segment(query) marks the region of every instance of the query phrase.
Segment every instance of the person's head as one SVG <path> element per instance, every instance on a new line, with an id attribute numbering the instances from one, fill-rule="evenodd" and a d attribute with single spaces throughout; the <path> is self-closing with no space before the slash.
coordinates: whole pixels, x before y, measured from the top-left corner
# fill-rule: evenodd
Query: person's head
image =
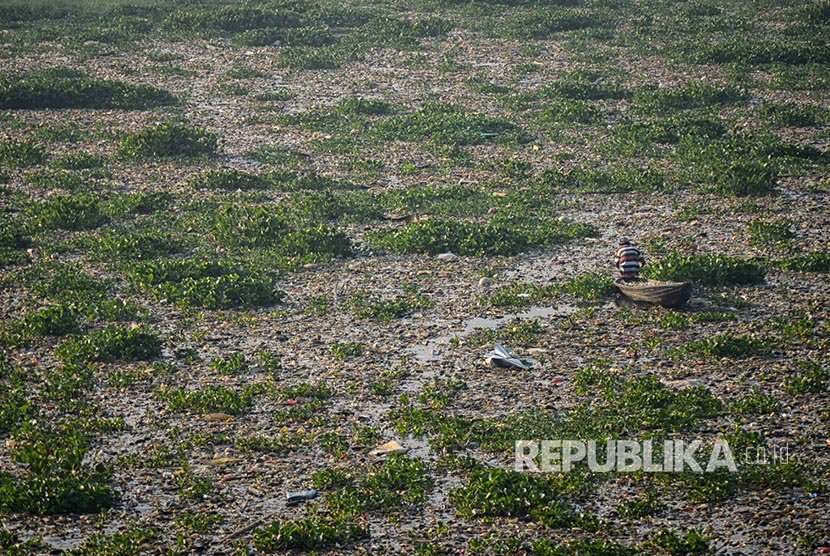
<path id="1" fill-rule="evenodd" d="M 631 244 L 630 239 L 624 236 L 620 238 L 619 243 L 620 246 L 629 245 Z"/>

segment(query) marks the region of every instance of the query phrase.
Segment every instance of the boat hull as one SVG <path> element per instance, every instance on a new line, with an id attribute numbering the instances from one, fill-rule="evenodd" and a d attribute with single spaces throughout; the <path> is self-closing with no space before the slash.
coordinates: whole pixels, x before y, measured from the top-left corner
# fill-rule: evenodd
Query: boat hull
<path id="1" fill-rule="evenodd" d="M 627 298 L 639 302 L 660 305 L 666 307 L 678 307 L 686 303 L 691 295 L 691 284 L 687 282 L 674 282 L 654 281 L 641 278 L 625 280 L 619 277 L 614 283 L 618 291 Z"/>

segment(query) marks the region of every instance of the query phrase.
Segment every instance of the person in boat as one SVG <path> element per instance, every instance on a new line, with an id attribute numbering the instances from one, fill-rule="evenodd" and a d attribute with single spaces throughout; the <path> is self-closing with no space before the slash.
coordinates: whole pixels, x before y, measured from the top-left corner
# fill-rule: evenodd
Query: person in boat
<path id="1" fill-rule="evenodd" d="M 619 241 L 618 249 L 616 250 L 614 260 L 615 266 L 620 272 L 620 277 L 626 280 L 632 280 L 637 279 L 641 269 L 646 265 L 643 253 L 636 247 L 632 245 L 630 240 L 626 237 L 622 237 Z"/>

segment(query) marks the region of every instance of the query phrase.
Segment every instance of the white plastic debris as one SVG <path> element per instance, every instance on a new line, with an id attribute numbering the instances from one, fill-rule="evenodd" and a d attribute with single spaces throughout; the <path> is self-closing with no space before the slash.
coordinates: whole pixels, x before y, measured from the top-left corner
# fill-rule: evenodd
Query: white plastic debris
<path id="1" fill-rule="evenodd" d="M 493 367 L 514 368 L 525 370 L 530 368 L 522 362 L 522 361 L 511 354 L 507 349 L 497 342 L 494 345 L 494 350 L 486 355 L 486 360 L 489 366 Z"/>

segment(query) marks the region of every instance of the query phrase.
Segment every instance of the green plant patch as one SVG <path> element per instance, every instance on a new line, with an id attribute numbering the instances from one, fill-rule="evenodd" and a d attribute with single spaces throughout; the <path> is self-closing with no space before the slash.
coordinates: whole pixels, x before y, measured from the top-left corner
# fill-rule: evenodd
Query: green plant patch
<path id="1" fill-rule="evenodd" d="M 108 207 L 108 211 L 112 214 L 114 218 L 122 218 L 131 215 L 146 215 L 164 212 L 171 209 L 171 205 L 174 200 L 173 194 L 163 191 L 158 192 L 147 192 L 115 194 L 109 198 Z"/>
<path id="2" fill-rule="evenodd" d="M 575 8 L 555 6 L 536 9 L 529 13 L 511 16 L 495 30 L 501 36 L 513 39 L 549 39 L 551 35 L 561 32 L 608 27 L 610 20 L 597 11 Z"/>
<path id="3" fill-rule="evenodd" d="M 167 404 L 171 412 L 216 413 L 225 413 L 231 415 L 238 415 L 247 411 L 253 402 L 253 398 L 257 391 L 255 387 L 244 388 L 241 392 L 218 385 L 210 385 L 198 390 L 174 389 L 165 389 L 156 391 L 156 397 Z"/>
<path id="4" fill-rule="evenodd" d="M 62 336 L 79 331 L 79 314 L 73 307 L 64 305 L 56 305 L 43 308 L 30 313 L 12 325 L 12 329 L 25 336 Z"/>
<path id="5" fill-rule="evenodd" d="M 133 230 L 121 228 L 109 228 L 90 240 L 90 256 L 98 260 L 121 261 L 137 261 L 151 259 L 162 256 L 180 253 L 184 250 L 184 242 L 170 233 L 155 229 Z"/>
<path id="6" fill-rule="evenodd" d="M 74 231 L 95 229 L 108 222 L 110 218 L 100 200 L 99 196 L 88 193 L 68 196 L 59 196 L 33 205 L 29 210 L 30 217 L 42 228 Z"/>
<path id="7" fill-rule="evenodd" d="M 394 189 L 383 195 L 381 202 L 391 213 L 403 215 L 470 216 L 474 216 L 484 213 L 493 203 L 493 197 L 481 188 L 461 185 L 452 185 L 444 187 L 435 187 L 427 185 L 407 188 Z"/>
<path id="8" fill-rule="evenodd" d="M 167 299 L 185 307 L 199 307 L 214 309 L 265 306 L 276 304 L 282 299 L 282 293 L 276 288 L 276 278 L 273 273 L 255 269 L 248 269 L 234 263 L 190 258 L 188 259 L 168 259 L 148 261 L 135 264 L 127 271 L 133 281 L 159 298 Z"/>
<path id="9" fill-rule="evenodd" d="M 513 144 L 525 142 L 526 138 L 522 130 L 506 120 L 473 113 L 469 113 L 454 105 L 429 102 L 413 113 L 395 116 L 375 124 L 372 132 L 378 139 L 388 141 L 426 141 L 438 145 L 477 145 L 486 143 Z"/>
<path id="10" fill-rule="evenodd" d="M 353 209 L 355 205 L 340 204 L 319 206 L 306 206 L 302 208 L 291 201 L 276 208 L 247 205 L 227 205 L 217 212 L 212 234 L 221 243 L 230 247 L 259 248 L 268 247 L 281 258 L 308 261 L 349 256 L 352 252 L 351 242 L 344 232 L 336 228 L 321 224 L 311 227 L 290 228 L 287 224 L 288 220 L 304 222 L 315 220 L 306 211 L 314 213 L 315 209 L 322 210 L 335 210 L 334 216 L 341 216 L 338 212 L 341 208 L 347 211 Z M 331 198 L 333 194 L 325 193 L 316 194 L 310 193 L 299 196 L 303 200 Z"/>
<path id="11" fill-rule="evenodd" d="M 681 113 L 651 121 L 636 121 L 620 125 L 615 129 L 614 148 L 620 149 L 627 154 L 635 154 L 637 149 L 647 145 L 658 144 L 676 145 L 682 141 L 704 141 L 722 138 L 726 132 L 726 128 L 720 120 L 709 117 L 692 116 Z"/>
<path id="12" fill-rule="evenodd" d="M 295 400 L 299 398 L 315 399 L 317 400 L 328 399 L 334 395 L 334 391 L 323 382 L 318 382 L 314 383 L 302 383 L 294 387 L 284 387 L 280 388 L 277 394 L 278 399 L 285 400 Z"/>
<path id="13" fill-rule="evenodd" d="M 301 23 L 300 15 L 296 9 L 279 9 L 274 5 L 229 5 L 217 7 L 219 9 L 198 10 L 178 9 L 171 12 L 163 21 L 163 27 L 168 30 L 188 35 L 205 36 L 230 36 L 254 29 L 294 27 Z"/>
<path id="14" fill-rule="evenodd" d="M 497 216 L 482 224 L 470 221 L 432 219 L 413 223 L 397 228 L 384 228 L 366 232 L 363 237 L 374 247 L 398 253 L 423 253 L 433 255 L 445 252 L 450 252 L 460 255 L 487 256 L 510 255 L 563 243 L 572 239 L 591 236 L 596 232 L 592 226 L 563 221 L 503 216 Z"/>
<path id="15" fill-rule="evenodd" d="M 397 390 L 396 384 L 390 380 L 383 379 L 372 382 L 369 386 L 369 391 L 373 396 L 382 397 L 387 397 L 393 395 Z"/>
<path id="16" fill-rule="evenodd" d="M 189 512 L 177 516 L 175 524 L 179 529 L 196 533 L 203 534 L 216 529 L 217 526 L 224 523 L 224 517 L 218 513 L 195 513 Z"/>
<path id="17" fill-rule="evenodd" d="M 0 142 L 0 165 L 11 167 L 24 167 L 38 165 L 45 161 L 47 154 L 45 148 L 33 142 L 29 141 L 6 140 Z"/>
<path id="18" fill-rule="evenodd" d="M 245 46 L 274 46 L 297 47 L 320 47 L 333 45 L 337 43 L 338 39 L 333 29 L 326 26 L 304 26 L 306 27 L 282 28 L 264 28 L 245 31 L 235 36 L 232 42 Z"/>
<path id="19" fill-rule="evenodd" d="M 271 245 L 279 243 L 289 228 L 284 215 L 279 207 L 259 207 L 251 205 L 226 205 L 216 212 L 212 234 L 219 242 L 229 246 L 240 246 L 247 247 Z"/>
<path id="20" fill-rule="evenodd" d="M 354 129 L 362 129 L 368 126 L 368 117 L 354 110 L 343 109 L 343 100 L 339 105 L 322 107 L 298 113 L 280 116 L 275 119 L 276 123 L 293 126 L 307 130 L 318 131 L 345 137 Z"/>
<path id="21" fill-rule="evenodd" d="M 781 402 L 771 395 L 763 393 L 757 390 L 753 390 L 753 392 L 735 400 L 730 405 L 730 412 L 739 415 L 766 415 L 779 413 L 781 409 Z"/>
<path id="22" fill-rule="evenodd" d="M 309 398 L 302 403 L 297 403 L 297 399 L 288 397 L 285 401 L 289 404 L 286 408 L 274 411 L 274 421 L 281 423 L 296 423 L 311 424 L 315 426 L 326 426 L 331 422 L 326 411 L 327 405 L 326 398 Z M 283 442 L 283 437 L 279 436 L 273 442 L 268 440 L 264 441 L 251 437 L 239 440 L 238 445 L 250 450 L 268 452 L 290 453 L 296 451 L 296 447 L 291 447 L 289 442 Z M 269 449 L 262 449 L 263 445 L 267 445 Z M 307 447 L 305 442 L 303 448 Z"/>
<path id="23" fill-rule="evenodd" d="M 236 266 L 229 262 L 210 261 L 200 258 L 190 258 L 188 259 L 173 259 L 143 262 L 136 265 L 129 270 L 131 275 L 140 285 L 149 286 L 171 283 L 180 282 L 186 279 L 198 279 L 208 277 L 217 277 L 235 272 Z"/>
<path id="24" fill-rule="evenodd" d="M 106 165 L 106 157 L 92 153 L 81 151 L 65 155 L 52 161 L 51 165 L 56 168 L 68 170 L 92 170 L 103 169 Z"/>
<path id="25" fill-rule="evenodd" d="M 88 439 L 77 431 L 62 433 L 46 431 L 41 434 L 36 434 L 34 440 L 22 439 L 11 451 L 11 457 L 17 462 L 26 466 L 20 475 L 0 471 L 0 507 L 7 511 L 34 514 L 45 514 L 94 513 L 110 507 L 115 499 L 109 483 L 113 471 L 107 466 L 96 466 L 93 470 L 84 464 L 84 457 L 89 451 Z"/>
<path id="26" fill-rule="evenodd" d="M 94 533 L 85 538 L 80 547 L 66 551 L 68 556 L 95 556 L 135 554 L 150 550 L 152 545 L 150 543 L 158 538 L 159 530 L 131 527 L 128 531 L 120 531 L 109 534 L 101 532 Z"/>
<path id="27" fill-rule="evenodd" d="M 658 514 L 665 508 L 665 504 L 657 495 L 658 493 L 649 488 L 633 497 L 622 500 L 616 507 L 617 511 L 624 517 L 628 519 L 637 519 Z"/>
<path id="28" fill-rule="evenodd" d="M 90 320 L 121 321 L 135 321 L 141 317 L 143 311 L 135 302 L 124 299 L 111 291 L 113 285 L 110 281 L 93 279 L 79 265 L 58 263 L 45 263 L 41 262 L 25 270 L 22 276 L 30 286 L 32 293 L 42 298 L 47 304 L 64 305 L 72 308 L 77 311 L 80 317 Z"/>
<path id="29" fill-rule="evenodd" d="M 536 121 L 545 124 L 562 124 L 566 125 L 573 124 L 599 124 L 602 120 L 602 114 L 599 108 L 595 105 L 589 102 L 579 100 L 565 99 L 546 103 L 544 108 L 536 117 Z"/>
<path id="30" fill-rule="evenodd" d="M 391 513 L 410 506 L 422 506 L 434 486 L 434 481 L 430 474 L 428 465 L 418 459 L 399 454 L 390 454 L 386 461 L 372 465 L 360 470 L 361 479 L 357 481 L 351 476 L 329 474 L 325 477 L 315 476 L 316 482 L 327 484 L 326 503 L 337 514 L 345 516 L 354 516 L 369 512 Z"/>
<path id="31" fill-rule="evenodd" d="M 550 192 L 565 191 L 576 191 L 586 193 L 624 193 L 636 191 L 645 192 L 656 192 L 665 190 L 667 186 L 664 176 L 658 170 L 626 167 L 618 167 L 610 170 L 577 168 L 570 170 L 549 169 L 542 172 L 537 179 L 538 186 Z"/>
<path id="32" fill-rule="evenodd" d="M 551 504 L 558 505 L 557 501 L 563 494 L 556 476 L 536 476 L 511 470 L 495 469 L 476 470 L 470 474 L 468 483 L 449 492 L 449 501 L 463 517 L 531 517 L 535 512 L 549 510 Z"/>
<path id="33" fill-rule="evenodd" d="M 199 128 L 193 128 L 179 122 L 167 122 L 126 136 L 120 143 L 118 147 L 118 154 L 123 157 L 133 159 L 141 159 L 163 157 L 179 157 L 212 156 L 217 153 L 218 139 L 217 135 Z"/>
<path id="34" fill-rule="evenodd" d="M 576 392 L 582 395 L 592 394 L 601 396 L 605 403 L 581 403 L 565 425 L 582 438 L 604 438 L 610 435 L 625 434 L 646 429 L 658 432 L 678 432 L 692 430 L 704 419 L 718 416 L 723 408 L 723 403 L 704 387 L 694 387 L 677 390 L 665 385 L 657 376 L 650 374 L 629 378 L 594 365 L 578 369 L 575 379 Z"/>
<path id="35" fill-rule="evenodd" d="M 4 549 L 4 554 L 11 556 L 26 556 L 35 554 L 44 549 L 41 543 L 42 539 L 38 537 L 25 541 L 21 541 L 15 532 L 9 531 L 5 529 L 0 530 L 0 549 Z"/>
<path id="36" fill-rule="evenodd" d="M 605 274 L 601 273 L 591 273 L 575 277 L 562 284 L 561 289 L 566 292 L 584 301 L 594 302 L 611 295 L 614 291 L 613 280 Z"/>
<path id="37" fill-rule="evenodd" d="M 800 360 L 795 362 L 795 372 L 786 378 L 784 384 L 785 391 L 789 394 L 794 395 L 819 394 L 827 391 L 830 386 L 830 368 L 827 368 L 818 362 L 810 360 Z"/>
<path id="38" fill-rule="evenodd" d="M 755 245 L 773 245 L 777 243 L 785 242 L 796 236 L 791 228 L 794 223 L 788 219 L 782 219 L 774 222 L 755 220 L 750 221 L 747 226 L 750 237 L 750 241 Z"/>
<path id="39" fill-rule="evenodd" d="M 758 338 L 750 336 L 743 336 L 725 333 L 707 339 L 690 342 L 686 344 L 681 348 L 683 352 L 694 353 L 717 357 L 745 357 L 755 355 L 765 355 L 771 352 L 774 343 L 768 338 Z"/>
<path id="40" fill-rule="evenodd" d="M 776 38 L 759 42 L 755 37 L 738 36 L 725 39 L 715 44 L 698 41 L 687 46 L 685 50 L 677 49 L 683 59 L 699 64 L 725 64 L 752 67 L 780 64 L 788 65 L 825 64 L 830 60 L 830 49 L 824 44 L 816 43 L 812 40 L 783 40 Z"/>
<path id="41" fill-rule="evenodd" d="M 98 361 L 103 362 L 126 361 L 144 361 L 156 358 L 161 354 L 162 342 L 157 334 L 145 327 L 131 328 L 111 325 L 106 328 L 94 331 L 82 336 L 69 338 L 60 344 L 55 351 L 56 355 L 64 361 Z"/>
<path id="42" fill-rule="evenodd" d="M 739 285 L 759 284 L 764 282 L 765 270 L 751 261 L 719 254 L 712 254 L 684 256 L 678 253 L 673 253 L 662 259 L 651 262 L 644 268 L 643 274 L 649 278 L 657 280 L 676 281 L 689 281 L 699 285 L 710 286 Z"/>
<path id="43" fill-rule="evenodd" d="M 210 368 L 224 375 L 233 376 L 237 376 L 246 372 L 249 370 L 249 365 L 244 354 L 239 354 L 227 357 L 218 357 L 213 359 L 210 364 Z"/>
<path id="44" fill-rule="evenodd" d="M 691 320 L 695 322 L 725 322 L 736 321 L 737 317 L 734 313 L 719 311 L 702 311 L 704 312 L 695 313 L 690 316 Z"/>
<path id="45" fill-rule="evenodd" d="M 343 221 L 349 223 L 360 223 L 380 219 L 383 215 L 383 210 L 377 197 L 372 193 L 360 190 L 356 191 L 301 191 L 294 194 L 282 204 L 282 208 L 288 218 L 298 226 L 306 226 L 312 229 L 320 228 L 320 221 Z"/>
<path id="46" fill-rule="evenodd" d="M 633 99 L 636 107 L 643 112 L 661 114 L 675 111 L 709 107 L 717 105 L 732 105 L 744 102 L 748 99 L 747 93 L 738 88 L 731 86 L 703 84 L 699 83 L 688 83 L 678 87 L 657 89 L 651 88 L 645 88 L 636 92 Z"/>
<path id="47" fill-rule="evenodd" d="M 316 445 L 320 446 L 324 452 L 331 453 L 325 449 L 324 434 L 315 434 L 301 431 L 295 432 L 281 431 L 272 436 L 268 435 L 247 436 L 240 438 L 236 441 L 236 447 L 245 452 L 252 452 L 277 456 L 286 456 L 299 453 L 312 453 Z M 297 420 L 297 413 L 302 413 L 301 408 L 298 412 L 283 417 L 278 413 L 274 416 L 285 420 Z M 341 439 L 339 435 L 329 433 L 328 441 L 330 447 L 334 437 Z M 344 454 L 345 450 L 337 456 Z"/>
<path id="48" fill-rule="evenodd" d="M 251 91 L 251 87 L 247 85 L 237 82 L 221 82 L 214 87 L 211 91 L 221 94 L 232 96 L 239 96 L 243 97 L 248 95 Z"/>
<path id="49" fill-rule="evenodd" d="M 67 170 L 43 170 L 31 173 L 26 176 L 26 181 L 36 187 L 46 189 L 60 189 L 68 191 L 75 191 L 89 188 L 92 184 L 88 176 L 81 173 Z"/>
<path id="50" fill-rule="evenodd" d="M 806 272 L 826 272 L 830 271 L 830 252 L 820 252 L 801 255 L 794 255 L 775 261 L 775 266 L 782 269 L 787 270 Z"/>
<path id="51" fill-rule="evenodd" d="M 625 98 L 630 95 L 629 91 L 605 78 L 601 73 L 582 70 L 577 70 L 563 74 L 556 80 L 538 90 L 538 96 L 543 99 L 565 98 L 586 101 L 604 100 L 608 99 L 612 100 Z"/>
<path id="52" fill-rule="evenodd" d="M 342 52 L 329 47 L 314 48 L 301 46 L 289 47 L 282 50 L 278 63 L 279 67 L 295 71 L 306 70 L 317 70 L 338 69 L 345 60 Z"/>
<path id="53" fill-rule="evenodd" d="M 559 543 L 554 540 L 543 539 L 534 542 L 532 546 L 533 554 L 537 554 L 547 556 L 567 556 L 575 554 L 584 554 L 587 556 L 633 556 L 642 552 L 638 547 L 625 545 L 615 541 L 609 540 L 577 540 L 565 543 Z"/>
<path id="54" fill-rule="evenodd" d="M 95 410 L 88 400 L 89 392 L 94 388 L 96 367 L 88 363 L 75 364 L 69 363 L 53 370 L 49 373 L 42 376 L 42 380 L 39 386 L 42 399 L 54 403 L 58 410 L 77 414 L 88 413 Z"/>
<path id="55" fill-rule="evenodd" d="M 351 296 L 348 301 L 350 307 L 356 316 L 363 318 L 369 318 L 377 320 L 384 324 L 393 320 L 410 314 L 419 309 L 431 307 L 431 303 L 428 299 L 418 296 L 410 296 L 387 298 L 381 298 L 377 296 L 359 293 Z"/>
<path id="56" fill-rule="evenodd" d="M 416 19 L 400 18 L 390 14 L 379 14 L 367 19 L 365 23 L 354 29 L 345 40 L 349 47 L 360 52 L 365 51 L 373 47 L 392 47 L 404 50 L 418 48 L 422 39 L 441 37 L 445 36 L 453 27 L 452 22 L 445 18 L 439 17 L 415 18 Z"/>
<path id="57" fill-rule="evenodd" d="M 798 168 L 810 163 L 824 163 L 828 161 L 828 155 L 819 149 L 786 142 L 774 135 L 767 133 L 757 134 L 735 133 L 720 139 L 707 141 L 692 140 L 682 141 L 678 149 L 680 160 L 699 166 L 692 174 L 692 179 L 701 183 L 703 190 L 729 196 L 760 196 L 774 193 L 778 177 L 782 170 L 789 167 Z"/>
<path id="58" fill-rule="evenodd" d="M 10 264 L 18 264 L 26 261 L 29 257 L 24 253 L 17 250 L 31 246 L 31 240 L 25 227 L 20 218 L 12 217 L 7 217 L 0 221 L 0 267 Z"/>
<path id="59" fill-rule="evenodd" d="M 5 395 L 0 401 L 0 432 L 6 434 L 16 430 L 20 430 L 25 422 L 35 417 L 39 413 L 36 405 L 30 398 L 26 391 L 25 378 L 20 370 L 9 370 L 7 375 L 0 383 L 4 389 Z"/>
<path id="60" fill-rule="evenodd" d="M 38 295 L 52 300 L 71 302 L 79 298 L 94 298 L 105 294 L 108 288 L 108 284 L 93 278 L 86 273 L 80 265 L 61 263 L 55 264 L 41 263 L 27 273 L 24 278 L 32 281 L 32 291 Z"/>
<path id="61" fill-rule="evenodd" d="M 514 319 L 509 322 L 501 326 L 495 331 L 488 329 L 478 329 L 479 332 L 473 334 L 467 337 L 467 342 L 471 344 L 490 344 L 497 339 L 511 344 L 526 345 L 535 345 L 541 337 L 548 333 L 548 329 L 536 320 L 531 320 L 523 321 L 519 319 Z"/>
<path id="62" fill-rule="evenodd" d="M 178 99 L 171 93 L 144 85 L 133 85 L 117 81 L 82 76 L 58 77 L 48 72 L 29 72 L 29 73 L 0 75 L 0 109 L 54 109 L 77 108 L 141 110 L 178 103 Z"/>
<path id="63" fill-rule="evenodd" d="M 792 102 L 770 102 L 762 105 L 758 109 L 760 114 L 768 120 L 778 126 L 787 127 L 811 127 L 820 125 L 828 120 L 830 116 L 826 111 L 813 104 L 808 104 L 802 105 Z"/>
<path id="64" fill-rule="evenodd" d="M 255 530 L 253 543 L 256 548 L 266 553 L 274 553 L 292 550 L 317 550 L 345 546 L 360 540 L 368 539 L 370 535 L 368 526 L 348 519 L 322 516 L 314 516 L 291 521 L 281 522 L 275 521 L 268 527 Z"/>
<path id="65" fill-rule="evenodd" d="M 751 196 L 761 196 L 774 194 L 780 172 L 779 166 L 774 162 L 762 159 L 746 159 L 744 160 L 713 160 L 710 167 L 704 174 L 704 182 L 713 185 L 703 187 L 703 191 L 710 191 L 721 195 L 742 197 Z"/>
<path id="66" fill-rule="evenodd" d="M 665 528 L 654 532 L 642 546 L 648 549 L 660 550 L 672 556 L 690 556 L 698 554 L 709 554 L 710 550 L 709 546 L 708 539 L 696 531 L 691 530 L 682 535 L 680 535 L 674 531 Z"/>
<path id="67" fill-rule="evenodd" d="M 350 357 L 363 355 L 364 350 L 364 346 L 362 343 L 354 342 L 339 342 L 331 345 L 331 352 L 334 357 L 338 359 L 346 359 Z"/>

